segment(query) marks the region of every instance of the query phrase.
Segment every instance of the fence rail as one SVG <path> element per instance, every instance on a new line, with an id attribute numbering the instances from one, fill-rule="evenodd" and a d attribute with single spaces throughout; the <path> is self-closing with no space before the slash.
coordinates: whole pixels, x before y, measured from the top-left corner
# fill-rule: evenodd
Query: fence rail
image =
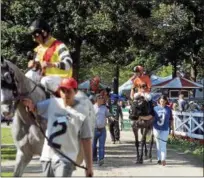
<path id="1" fill-rule="evenodd" d="M 173 112 L 175 135 L 187 136 L 191 138 L 194 138 L 204 140 L 204 113 L 183 112 L 182 112 L 174 111 Z M 131 122 L 129 119 L 129 107 L 127 107 L 123 109 L 123 115 L 124 121 L 123 119 L 125 130 L 131 130 Z"/>
<path id="2" fill-rule="evenodd" d="M 174 124 L 175 134 L 178 135 L 187 136 L 191 138 L 202 139 L 203 141 L 204 137 L 204 113 L 199 113 L 187 112 L 183 112 L 173 111 Z"/>

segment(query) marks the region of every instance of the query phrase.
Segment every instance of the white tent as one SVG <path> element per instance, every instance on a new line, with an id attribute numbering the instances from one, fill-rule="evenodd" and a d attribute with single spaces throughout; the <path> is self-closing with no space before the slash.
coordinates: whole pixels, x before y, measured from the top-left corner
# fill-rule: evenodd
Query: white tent
<path id="1" fill-rule="evenodd" d="M 133 84 L 130 78 L 128 81 L 127 81 L 119 87 L 119 93 L 120 95 L 124 92 L 123 91 L 127 90 L 131 90 Z"/>
<path id="2" fill-rule="evenodd" d="M 84 82 L 80 84 L 79 84 L 78 88 L 81 89 L 89 89 L 90 87 L 90 80 L 88 80 Z"/>
<path id="3" fill-rule="evenodd" d="M 87 80 L 79 84 L 78 88 L 81 89 L 85 89 L 89 90 L 90 88 L 90 80 Z M 108 87 L 107 85 L 100 83 L 99 84 L 99 88 L 104 89 Z"/>
<path id="4" fill-rule="evenodd" d="M 153 86 L 158 84 L 169 80 L 172 79 L 172 75 L 165 77 L 160 77 L 155 75 L 151 75 L 150 80 L 151 78 L 152 86 Z M 127 91 L 131 90 L 133 84 L 132 81 L 132 76 L 131 78 L 119 87 L 119 94 L 121 94 L 124 92 L 122 91 Z"/>

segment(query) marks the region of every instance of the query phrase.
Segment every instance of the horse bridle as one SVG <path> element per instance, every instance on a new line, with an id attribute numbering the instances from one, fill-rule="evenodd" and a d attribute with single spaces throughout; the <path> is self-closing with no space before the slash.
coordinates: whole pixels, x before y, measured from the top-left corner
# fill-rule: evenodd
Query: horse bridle
<path id="1" fill-rule="evenodd" d="M 15 112 L 20 101 L 21 100 L 29 96 L 34 92 L 38 85 L 34 82 L 33 82 L 35 85 L 31 91 L 23 93 L 19 93 L 17 87 L 16 83 L 19 82 L 15 79 L 14 72 L 10 69 L 9 68 L 8 64 L 5 65 L 7 66 L 2 66 L 6 68 L 8 72 L 5 72 L 5 73 L 2 77 L 1 75 L 1 83 L 3 83 L 3 87 L 1 88 L 5 88 L 13 91 L 13 95 L 16 96 L 12 99 L 6 100 L 1 103 L 1 104 L 12 103 L 12 112 Z M 74 161 L 59 150 L 54 148 L 50 142 L 51 145 L 50 146 L 59 154 L 67 159 L 73 164 L 76 166 L 81 168 L 87 170 L 87 168 L 83 166 L 79 165 Z M 34 119 L 37 125 L 45 138 L 48 142 L 49 144 L 49 140 L 48 138 L 45 134 L 39 122 L 35 119 Z M 10 74 L 10 80 L 8 84 L 4 79 L 9 76 Z M 35 118 L 36 118 L 35 113 L 34 115 L 31 111 L 31 115 Z M 6 74 L 6 77 L 5 75 Z"/>
<path id="2" fill-rule="evenodd" d="M 38 85 L 37 84 L 33 82 L 34 84 L 34 86 L 31 91 L 30 91 L 23 93 L 19 93 L 18 90 L 17 85 L 18 81 L 15 77 L 14 72 L 13 70 L 9 68 L 8 64 L 7 63 L 1 67 L 4 67 L 6 71 L 3 76 L 2 74 L 1 77 L 1 87 L 12 91 L 13 93 L 14 98 L 7 100 L 1 102 L 1 104 L 5 104 L 10 103 L 8 104 L 12 103 L 12 111 L 15 111 L 20 101 L 21 100 L 27 97 L 28 97 L 34 92 Z"/>

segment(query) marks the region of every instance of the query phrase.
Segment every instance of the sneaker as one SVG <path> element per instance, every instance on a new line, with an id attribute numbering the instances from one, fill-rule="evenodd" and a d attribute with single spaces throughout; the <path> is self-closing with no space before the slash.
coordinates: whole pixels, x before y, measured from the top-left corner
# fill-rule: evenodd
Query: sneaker
<path id="1" fill-rule="evenodd" d="M 93 163 L 96 163 L 97 162 L 97 158 L 93 158 Z"/>
<path id="2" fill-rule="evenodd" d="M 161 165 L 161 160 L 158 160 L 157 164 L 160 165 Z"/>
<path id="3" fill-rule="evenodd" d="M 164 160 L 161 162 L 162 166 L 165 166 L 166 165 L 166 161 Z"/>
<path id="4" fill-rule="evenodd" d="M 104 159 L 100 159 L 102 160 L 99 160 L 99 166 L 102 166 L 104 163 Z"/>

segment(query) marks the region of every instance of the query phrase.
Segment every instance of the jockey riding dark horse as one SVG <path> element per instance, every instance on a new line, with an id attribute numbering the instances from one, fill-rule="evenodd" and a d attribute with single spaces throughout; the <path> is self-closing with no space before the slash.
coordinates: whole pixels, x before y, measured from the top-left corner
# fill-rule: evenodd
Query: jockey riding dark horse
<path id="1" fill-rule="evenodd" d="M 149 156 L 151 162 L 152 157 L 152 153 L 153 137 L 152 129 L 153 123 L 153 119 L 145 120 L 141 119 L 141 116 L 153 116 L 153 106 L 152 101 L 147 99 L 147 97 L 141 95 L 137 95 L 134 99 L 130 109 L 129 118 L 130 119 L 133 121 L 132 126 L 133 131 L 135 136 L 135 143 L 137 154 L 137 159 L 136 163 L 143 163 L 143 146 L 145 146 L 145 156 L 147 156 L 146 140 L 146 136 L 149 131 L 151 131 L 151 140 Z M 141 155 L 139 155 L 139 149 L 138 132 L 139 128 L 141 129 L 142 137 L 141 142 L 142 140 L 142 145 Z"/>

